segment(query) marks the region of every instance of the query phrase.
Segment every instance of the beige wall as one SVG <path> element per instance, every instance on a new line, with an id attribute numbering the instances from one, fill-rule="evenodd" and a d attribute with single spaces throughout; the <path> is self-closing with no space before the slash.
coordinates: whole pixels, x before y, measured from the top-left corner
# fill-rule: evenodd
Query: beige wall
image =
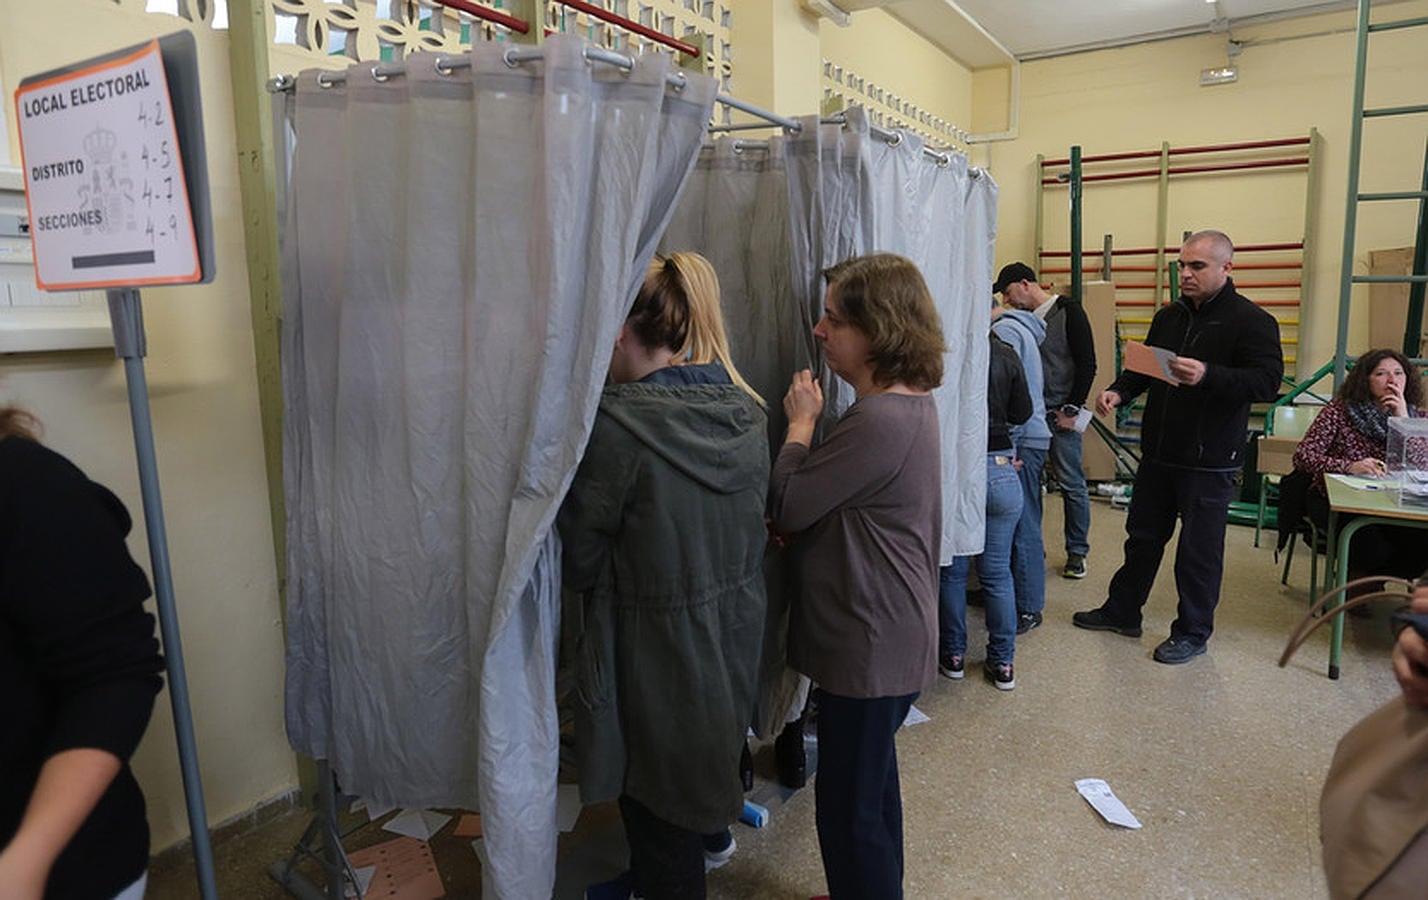
<path id="1" fill-rule="evenodd" d="M 143 297 L 149 351 L 147 369 L 178 610 L 208 810 L 212 823 L 222 822 L 297 787 L 296 767 L 282 727 L 283 645 L 258 412 L 227 60 L 227 34 L 196 26 L 219 276 L 211 286 L 148 288 Z M 109 351 L 9 355 L 0 360 L 0 398 L 27 406 L 44 421 L 46 441 L 119 495 L 141 524 L 141 503 L 122 368 Z M 191 26 L 178 19 L 141 13 L 142 4 L 120 7 L 109 0 L 67 0 L 63 3 L 0 0 L 0 79 L 11 93 L 21 77 Z M 188 836 L 188 828 L 167 690 L 133 764 L 147 795 L 156 851 Z M 140 523 L 129 545 L 147 571 L 148 549 Z M 12 94 L 5 99 L 6 114 L 13 115 Z"/>
<path id="2" fill-rule="evenodd" d="M 1351 11 L 1235 30 L 1234 37 L 1248 44 L 1238 59 L 1238 83 L 1200 88 L 1198 71 L 1225 63 L 1225 35 L 1208 35 L 1022 64 L 1018 140 L 976 148 L 973 161 L 989 164 L 1001 187 L 998 261 L 1032 257 L 1034 250 L 1034 156 L 1064 157 L 1073 143 L 1089 154 L 1158 148 L 1163 140 L 1175 146 L 1297 136 L 1317 127 L 1323 138 L 1316 249 L 1308 263 L 1314 287 L 1305 304 L 1301 372 L 1328 360 L 1333 352 L 1343 234 L 1355 47 Z M 1304 230 L 1303 175 L 1210 176 L 1173 185 L 1168 230 L 1173 239 L 1184 229 L 1222 226 L 1240 240 L 1296 239 Z M 1428 62 L 1422 29 L 1376 34 L 1371 40 L 1367 106 L 1386 106 L 1428 102 Z M 1362 190 L 1418 189 L 1426 135 L 1424 116 L 1370 122 L 1365 131 Z M 1098 248 L 1103 232 L 1113 233 L 1122 247 L 1154 235 L 1154 186 L 1086 186 L 1085 243 Z M 1411 244 L 1416 224 L 1414 203 L 1361 207 L 1356 257 L 1363 272 L 1369 250 Z M 977 121 L 997 118 L 1006 107 L 1006 90 L 990 77 L 976 80 Z M 1067 204 L 1065 190 L 1047 194 L 1047 246 L 1066 245 Z M 1417 1 L 1376 6 L 1377 21 L 1428 15 L 1428 3 Z M 1367 291 L 1354 300 L 1350 351 L 1364 349 Z"/>

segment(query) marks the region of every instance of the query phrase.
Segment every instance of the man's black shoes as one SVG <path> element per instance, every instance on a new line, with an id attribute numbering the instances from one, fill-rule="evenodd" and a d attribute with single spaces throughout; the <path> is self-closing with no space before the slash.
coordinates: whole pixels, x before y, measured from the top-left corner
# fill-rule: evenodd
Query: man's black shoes
<path id="1" fill-rule="evenodd" d="M 1127 637 L 1138 638 L 1143 634 L 1140 625 L 1126 625 L 1116 621 L 1106 614 L 1103 607 L 1091 610 L 1073 613 L 1072 622 L 1076 627 L 1096 631 L 1110 631 Z"/>

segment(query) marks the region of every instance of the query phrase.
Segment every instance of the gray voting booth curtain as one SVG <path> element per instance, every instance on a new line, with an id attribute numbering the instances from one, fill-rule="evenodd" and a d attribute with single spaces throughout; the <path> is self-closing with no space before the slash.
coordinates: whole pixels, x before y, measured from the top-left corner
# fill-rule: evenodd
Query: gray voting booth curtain
<path id="1" fill-rule="evenodd" d="M 821 270 L 849 256 L 876 251 L 897 253 L 911 259 L 922 271 L 941 315 L 948 347 L 942 387 L 935 391 L 942 429 L 944 515 L 941 560 L 981 552 L 984 536 L 987 333 L 996 223 L 996 185 L 986 172 L 971 176 L 965 156 L 953 153 L 945 166 L 926 158 L 920 137 L 904 133 L 895 144 L 872 136 L 864 110 L 855 106 L 846 113 L 846 125 L 820 125 L 815 117 L 802 119 L 803 130 L 787 139 L 786 155 L 793 234 L 791 245 L 795 292 L 816 319 L 822 304 Z M 840 415 L 853 400 L 849 387 L 834 377 L 824 378 L 829 415 Z"/>
<path id="2" fill-rule="evenodd" d="M 693 177 L 661 243 L 662 251 L 693 250 L 708 256 L 719 275 L 732 353 L 743 374 L 769 403 L 771 447 L 777 452 L 786 426 L 780 402 L 795 369 L 822 364 L 811 330 L 822 310 L 822 270 L 847 257 L 873 251 L 893 251 L 911 258 L 921 269 L 937 302 L 948 344 L 943 386 L 935 392 L 942 424 L 944 513 L 942 561 L 981 551 L 984 536 L 987 333 L 996 223 L 996 185 L 988 174 L 970 178 L 966 157 L 953 153 L 944 167 L 923 156 L 921 139 L 907 134 L 895 145 L 872 137 L 862 109 L 849 110 L 846 125 L 820 125 L 816 117 L 804 117 L 800 134 L 756 143 L 725 137 L 702 149 Z M 787 623 L 786 575 L 777 554 L 769 564 L 769 620 L 755 729 L 763 736 L 776 733 L 807 687 L 783 665 Z M 823 372 L 829 419 L 838 417 L 853 400 L 851 388 L 830 373 Z"/>
<path id="3" fill-rule="evenodd" d="M 580 41 L 555 35 L 544 44 L 545 60 L 508 67 L 498 43 L 475 46 L 470 69 L 438 72 L 433 55 L 411 55 L 404 76 L 375 77 L 369 65 L 349 68 L 345 84 L 323 87 L 316 72 L 303 72 L 289 106 L 295 144 L 285 222 L 283 355 L 288 555 L 287 729 L 297 751 L 330 761 L 345 790 L 387 804 L 480 808 L 490 862 L 485 877 L 488 897 L 550 897 L 554 882 L 558 733 L 554 687 L 560 552 L 551 524 L 588 438 L 615 335 L 698 152 L 714 99 L 714 83 L 692 75 L 682 92 L 666 88 L 667 56 L 640 57 L 630 73 L 585 62 Z"/>

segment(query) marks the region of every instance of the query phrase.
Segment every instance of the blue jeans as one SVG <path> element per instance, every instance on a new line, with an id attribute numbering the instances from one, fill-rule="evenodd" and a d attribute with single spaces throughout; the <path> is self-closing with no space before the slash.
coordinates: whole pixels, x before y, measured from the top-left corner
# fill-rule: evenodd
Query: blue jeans
<path id="1" fill-rule="evenodd" d="M 1065 547 L 1067 554 L 1085 557 L 1089 554 L 1088 532 L 1090 523 L 1090 505 L 1082 458 L 1083 434 L 1074 430 L 1053 429 L 1052 442 L 1049 453 L 1050 471 L 1063 498 Z"/>
<path id="2" fill-rule="evenodd" d="M 1042 507 L 1041 476 L 1048 450 L 1039 448 L 1018 448 L 1017 455 L 1023 463 L 1018 473 L 1023 492 L 1024 504 L 1013 536 L 1011 566 L 1018 614 L 1042 613 L 1045 603 L 1045 553 L 1042 535 Z"/>
<path id="3" fill-rule="evenodd" d="M 997 464 L 996 459 L 1009 460 L 1008 453 L 988 454 L 984 551 L 978 558 L 978 569 L 986 604 L 986 621 L 989 633 L 987 659 L 995 663 L 1011 664 L 1013 660 L 1016 622 L 1016 604 L 1010 566 L 1012 537 L 1023 506 L 1022 489 L 1014 467 L 1008 462 Z M 972 556 L 957 556 L 950 565 L 940 568 L 940 654 L 965 655 L 967 640 L 966 617 L 966 582 Z"/>

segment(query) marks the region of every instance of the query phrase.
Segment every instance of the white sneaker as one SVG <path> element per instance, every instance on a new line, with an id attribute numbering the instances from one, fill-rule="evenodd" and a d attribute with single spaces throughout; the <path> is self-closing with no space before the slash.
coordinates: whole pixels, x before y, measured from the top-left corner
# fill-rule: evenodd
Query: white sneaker
<path id="1" fill-rule="evenodd" d="M 723 850 L 717 851 L 704 850 L 705 870 L 707 872 L 721 867 L 729 862 L 737 849 L 737 844 L 731 835 L 729 843 Z"/>

